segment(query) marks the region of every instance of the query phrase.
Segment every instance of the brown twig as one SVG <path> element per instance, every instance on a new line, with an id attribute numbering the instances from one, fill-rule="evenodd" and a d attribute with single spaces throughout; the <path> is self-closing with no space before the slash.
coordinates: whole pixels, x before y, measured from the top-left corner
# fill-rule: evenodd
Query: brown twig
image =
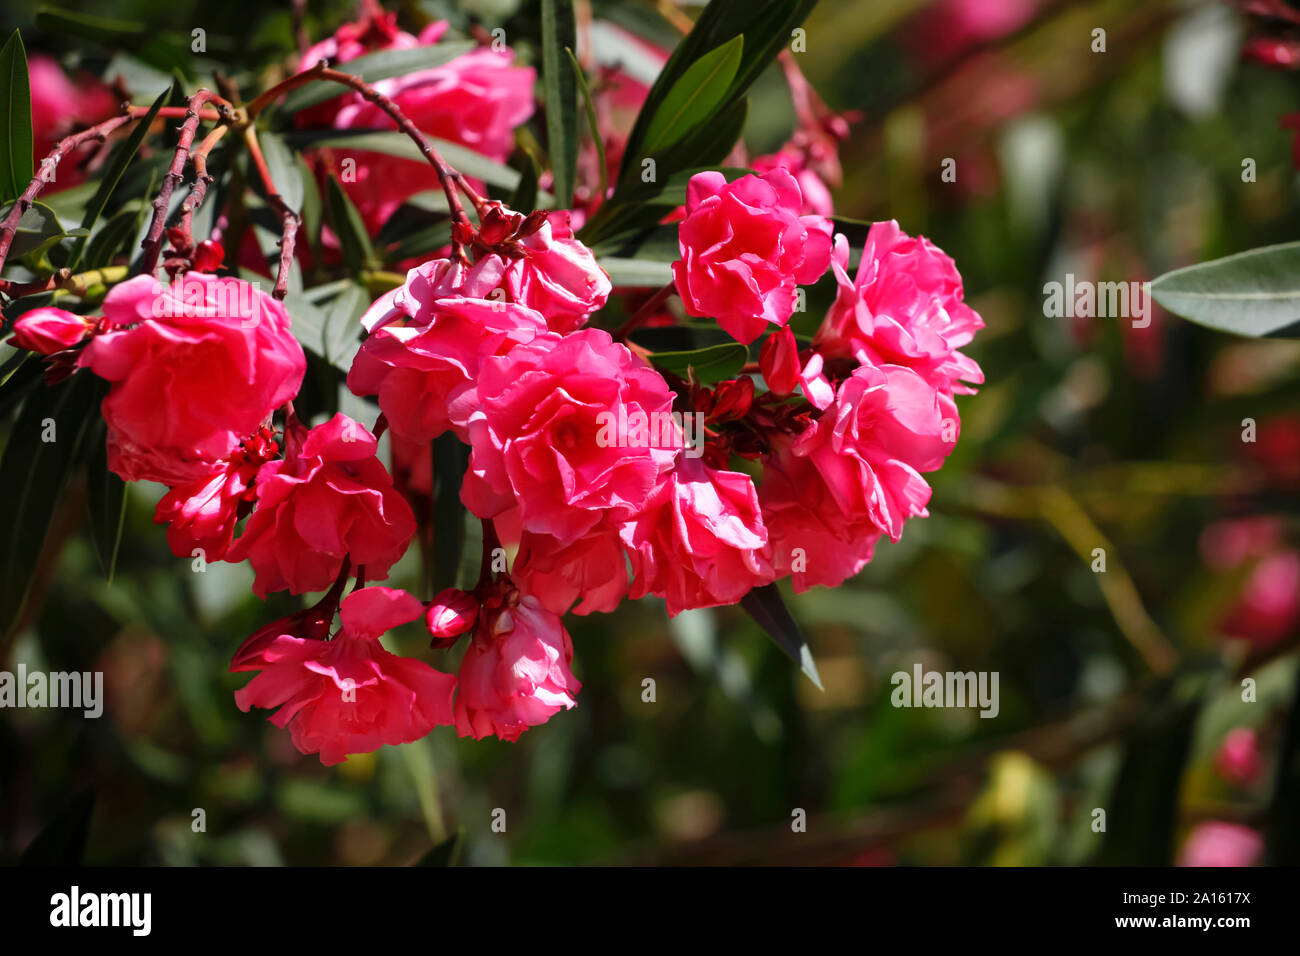
<path id="1" fill-rule="evenodd" d="M 676 291 L 675 283 L 669 283 L 657 292 L 638 309 L 636 313 L 614 332 L 612 337 L 617 341 L 625 341 L 629 335 L 652 317 L 668 300 Z"/>
<path id="2" fill-rule="evenodd" d="M 416 145 L 435 171 L 451 211 L 452 225 L 453 252 L 464 259 L 463 242 L 458 236 L 458 230 L 469 231 L 472 227 L 459 195 L 462 191 L 478 211 L 486 200 L 467 183 L 462 175 L 445 161 L 425 136 L 391 99 L 378 91 L 357 76 L 329 68 L 322 62 L 311 69 L 290 77 L 256 97 L 246 108 L 250 120 L 254 118 L 269 104 L 290 91 L 312 82 L 323 80 L 349 87 L 385 113 Z"/>
<path id="3" fill-rule="evenodd" d="M 87 142 L 103 142 L 110 133 L 131 121 L 133 117 L 128 113 L 118 116 L 60 140 L 53 149 L 41 162 L 36 174 L 11 208 L 0 227 L 0 269 L 2 267 L 14 240 L 21 219 L 31 207 L 47 183 L 53 181 L 55 172 L 65 154 Z"/>
<path id="4" fill-rule="evenodd" d="M 234 108 L 227 100 L 208 90 L 200 89 L 190 98 L 184 121 L 180 130 L 180 138 L 167 174 L 164 178 L 160 191 L 153 204 L 153 214 L 148 232 L 141 245 L 144 251 L 144 273 L 152 275 L 156 269 L 161 251 L 163 233 L 173 191 L 183 178 L 183 171 L 201 118 L 201 107 L 207 103 L 215 103 L 219 114 L 225 122 L 234 122 Z"/>
<path id="5" fill-rule="evenodd" d="M 263 184 L 268 202 L 281 218 L 282 234 L 280 241 L 280 258 L 277 276 L 272 295 L 277 300 L 283 300 L 287 294 L 287 286 L 294 256 L 297 230 L 300 222 L 299 214 L 288 205 L 276 188 L 262 152 L 255 128 L 251 125 L 244 128 L 244 135 L 249 154 Z"/>

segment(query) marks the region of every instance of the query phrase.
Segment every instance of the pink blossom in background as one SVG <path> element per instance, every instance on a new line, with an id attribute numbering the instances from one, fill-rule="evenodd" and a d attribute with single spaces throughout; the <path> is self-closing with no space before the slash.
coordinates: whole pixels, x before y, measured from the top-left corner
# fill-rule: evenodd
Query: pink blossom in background
<path id="1" fill-rule="evenodd" d="M 963 283 L 952 259 L 923 237 L 907 237 L 894 221 L 875 223 L 869 231 L 857 275 L 851 280 L 847 272 L 849 249 L 846 237 L 837 236 L 832 266 L 838 286 L 837 297 L 815 339 L 815 347 L 828 359 L 851 358 L 862 364 L 894 364 L 909 367 L 935 387 L 954 394 L 974 391 L 965 383 L 982 384 L 984 376 L 978 365 L 960 351 L 984 325 L 979 315 L 964 302 Z"/>
<path id="2" fill-rule="evenodd" d="M 918 15 L 908 32 L 909 45 L 913 51 L 914 58 L 923 63 L 942 64 L 965 53 L 978 45 L 1004 37 L 1028 23 L 1040 5 L 1040 0 L 935 0 Z"/>
<path id="3" fill-rule="evenodd" d="M 797 286 L 815 282 L 828 269 L 832 244 L 830 222 L 821 216 L 802 216 L 804 201 L 798 183 L 788 171 L 778 167 L 761 176 L 745 175 L 729 184 L 721 173 L 710 171 L 694 175 L 688 184 L 686 215 L 679 228 L 680 259 L 672 265 L 676 287 L 689 315 L 715 318 L 723 329 L 743 345 L 753 342 L 771 325 L 784 326 L 793 314 Z"/>
<path id="4" fill-rule="evenodd" d="M 58 141 L 81 127 L 90 126 L 117 115 L 120 108 L 120 100 L 107 85 L 86 73 L 77 76 L 75 81 L 66 74 L 54 58 L 40 53 L 31 53 L 28 60 L 35 166 L 54 148 Z M 54 179 L 42 191 L 49 193 L 76 185 L 86 178 L 79 167 L 85 157 L 84 153 L 66 154 L 56 169 Z"/>
<path id="5" fill-rule="evenodd" d="M 473 452 L 460 494 L 467 507 L 480 518 L 492 518 L 518 505 L 522 529 L 552 536 L 567 544 L 584 536 L 605 519 L 627 519 L 644 506 L 660 475 L 669 468 L 680 447 L 679 433 L 665 442 L 659 431 L 634 444 L 620 443 L 610 424 L 640 416 L 650 422 L 671 412 L 673 397 L 662 377 L 604 331 L 588 328 L 564 336 L 544 335 L 503 355 L 483 359 L 477 381 L 463 387 L 450 399 L 450 419 L 467 432 Z"/>
<path id="6" fill-rule="evenodd" d="M 515 599 L 495 608 L 482 610 L 470 644 L 460 665 L 455 706 L 455 723 L 459 736 L 480 739 L 493 735 L 504 741 L 514 741 L 529 728 L 543 723 L 560 710 L 576 707 L 576 696 L 582 687 L 570 670 L 573 654 L 572 640 L 557 615 L 545 609 L 533 596 L 517 594 Z"/>
<path id="7" fill-rule="evenodd" d="M 1178 865 L 1188 867 L 1243 867 L 1255 865 L 1262 858 L 1264 847 L 1263 839 L 1258 832 L 1242 825 L 1217 821 L 1208 821 L 1197 824 L 1185 840 L 1178 858 Z"/>
<path id="8" fill-rule="evenodd" d="M 290 442 L 285 459 L 264 464 L 257 476 L 258 505 L 226 557 L 230 561 L 249 560 L 256 574 L 253 589 L 260 597 L 285 588 L 296 594 L 326 590 L 338 576 L 347 558 L 354 567 L 364 567 L 367 579 L 382 579 L 404 552 L 416 528 L 410 504 L 394 489 L 391 477 L 375 456 L 377 441 L 370 431 L 342 414 L 309 431 L 296 450 Z"/>
<path id="9" fill-rule="evenodd" d="M 108 330 L 96 335 L 81 353 L 77 363 L 113 384 L 101 407 L 108 429 L 109 468 L 125 480 L 151 480 L 173 485 L 208 477 L 213 463 L 227 458 L 275 410 L 297 394 L 306 369 L 305 354 L 290 330 L 289 318 L 282 304 L 245 282 L 190 271 L 178 282 L 164 286 L 150 276 L 137 276 L 112 288 L 102 304 Z"/>
<path id="10" fill-rule="evenodd" d="M 748 166 L 760 175 L 777 168 L 783 168 L 793 176 L 798 184 L 802 197 L 801 213 L 805 215 L 833 216 L 834 208 L 830 190 L 827 184 L 809 163 L 804 153 L 787 145 L 775 153 L 755 158 Z"/>
<path id="11" fill-rule="evenodd" d="M 1259 647 L 1273 646 L 1294 632 L 1300 621 L 1300 551 L 1285 549 L 1262 558 L 1251 572 L 1236 603 L 1226 612 L 1219 625 L 1222 632 L 1230 637 L 1245 640 Z"/>
<path id="12" fill-rule="evenodd" d="M 533 116 L 535 72 L 531 67 L 515 67 L 512 51 L 480 47 L 440 65 L 374 83 L 374 88 L 390 98 L 423 133 L 468 147 L 493 160 L 504 161 L 513 150 L 514 130 Z M 438 188 L 438 179 L 428 163 L 367 151 L 348 151 L 347 156 L 356 159 L 356 180 L 341 183 L 371 231 L 376 230 L 401 204 L 419 192 Z M 369 52 L 435 46 L 449 26 L 443 21 L 430 23 L 417 37 L 396 28 L 396 14 L 379 11 L 339 29 L 334 36 L 310 48 L 299 63 L 299 71 L 307 70 L 324 58 L 336 66 Z M 384 112 L 353 91 L 301 113 L 300 122 L 311 127 L 390 130 L 394 125 Z"/>
<path id="13" fill-rule="evenodd" d="M 1226 734 L 1215 755 L 1215 766 L 1220 775 L 1230 782 L 1243 787 L 1248 786 L 1258 781 L 1262 774 L 1263 766 L 1258 733 L 1254 728 L 1238 727 Z"/>
<path id="14" fill-rule="evenodd" d="M 278 710 L 269 718 L 276 726 L 290 728 L 294 745 L 304 754 L 319 753 L 323 765 L 341 763 L 349 754 L 370 752 L 385 744 L 395 745 L 423 738 L 435 726 L 453 723 L 452 698 L 457 679 L 417 660 L 394 655 L 383 648 L 378 640 L 387 630 L 422 616 L 424 604 L 401 590 L 371 586 L 349 594 L 340 606 L 341 634 L 328 641 L 282 634 L 268 641 L 263 634 L 257 647 L 237 652 L 232 671 L 261 671 L 252 681 L 235 694 L 236 703 L 245 713 L 252 707 Z"/>

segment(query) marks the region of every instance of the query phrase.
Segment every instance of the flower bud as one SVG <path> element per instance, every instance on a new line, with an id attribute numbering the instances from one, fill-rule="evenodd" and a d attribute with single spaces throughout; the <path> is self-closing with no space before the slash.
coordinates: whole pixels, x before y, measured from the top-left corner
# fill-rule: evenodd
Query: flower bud
<path id="1" fill-rule="evenodd" d="M 744 376 L 739 379 L 720 382 L 715 388 L 713 406 L 709 416 L 709 421 L 718 422 L 743 418 L 750 410 L 754 393 L 754 384 L 752 378 Z"/>
<path id="2" fill-rule="evenodd" d="M 431 636 L 431 647 L 437 649 L 451 647 L 458 637 L 473 627 L 479 613 L 479 603 L 473 595 L 455 588 L 448 588 L 438 594 L 430 604 L 425 619 L 427 629 Z"/>
<path id="3" fill-rule="evenodd" d="M 800 368 L 797 343 L 793 333 L 787 325 L 771 334 L 764 343 L 761 351 L 759 364 L 764 378 L 771 392 L 781 398 L 789 396 L 799 386 Z"/>
<path id="4" fill-rule="evenodd" d="M 43 307 L 28 312 L 14 321 L 14 333 L 8 344 L 45 355 L 49 355 L 70 348 L 85 339 L 94 321 L 59 308 Z"/>

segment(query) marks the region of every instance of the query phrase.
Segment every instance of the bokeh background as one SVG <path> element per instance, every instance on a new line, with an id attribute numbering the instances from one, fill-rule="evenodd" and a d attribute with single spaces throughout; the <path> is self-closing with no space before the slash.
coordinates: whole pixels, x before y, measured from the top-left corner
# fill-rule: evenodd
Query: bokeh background
<path id="1" fill-rule="evenodd" d="M 231 695 L 248 678 L 226 673 L 231 653 L 258 625 L 297 608 L 281 595 L 265 605 L 251 594 L 248 569 L 218 563 L 194 574 L 150 521 L 158 490 L 133 486 L 115 579 L 106 581 L 85 526 L 85 485 L 72 488 L 41 558 L 34 604 L 20 632 L 0 649 L 0 668 L 104 671 L 108 706 L 99 721 L 51 709 L 0 712 L 0 859 L 12 860 L 87 788 L 97 793 L 85 858 L 93 864 L 408 864 L 459 831 L 461 863 L 1054 864 L 1295 861 L 1299 810 L 1278 769 L 1294 758 L 1300 467 L 1300 349 L 1295 342 L 1234 340 L 1159 312 L 1144 331 L 1118 320 L 1045 318 L 1043 284 L 1057 279 L 1145 280 L 1178 266 L 1297 236 L 1297 177 L 1283 116 L 1299 108 L 1295 77 L 1242 61 L 1248 22 L 1227 3 L 1162 0 L 823 0 L 807 25 L 806 73 L 831 107 L 863 112 L 844 148 L 837 212 L 862 219 L 894 219 L 952 254 L 988 327 L 970 348 L 989 384 L 961 402 L 963 437 L 949 465 L 934 476 L 932 511 L 844 588 L 786 597 L 814 652 L 826 690 L 818 691 L 738 609 L 690 612 L 669 622 L 657 601 L 626 603 L 616 614 L 570 619 L 581 704 L 511 743 L 459 740 L 445 727 L 424 741 L 324 768 L 258 713 L 241 714 Z M 101 0 L 82 10 L 183 34 L 202 25 L 214 54 L 254 63 L 294 49 L 288 3 Z M 891 707 L 889 675 L 919 662 L 928 670 L 999 671 L 1000 715 Z M 32 11 L 6 10 L 2 26 L 69 69 L 107 76 L 137 59 L 117 45 L 38 29 Z M 413 0 L 402 17 L 507 27 L 533 15 L 519 0 Z M 785 85 L 777 69 L 757 85 L 746 139 L 754 154 L 778 148 L 794 121 Z M 668 47 L 676 34 L 651 1 L 595 2 L 595 13 Z M 348 3 L 309 3 L 306 25 L 317 40 L 352 13 Z M 823 284 L 804 319 L 815 326 L 829 293 Z M 414 559 L 389 582 L 419 588 Z M 1242 701 L 1242 677 L 1256 680 L 1255 702 Z M 956 183 L 940 179 L 946 158 L 956 159 Z M 492 831 L 493 809 L 505 809 L 506 832 Z M 206 832 L 191 829 L 194 808 L 205 810 Z M 1093 52 L 1095 28 L 1105 29 L 1106 52 Z M 792 832 L 792 813 L 802 809 L 807 832 Z M 655 680 L 655 702 L 643 701 L 644 679 Z"/>

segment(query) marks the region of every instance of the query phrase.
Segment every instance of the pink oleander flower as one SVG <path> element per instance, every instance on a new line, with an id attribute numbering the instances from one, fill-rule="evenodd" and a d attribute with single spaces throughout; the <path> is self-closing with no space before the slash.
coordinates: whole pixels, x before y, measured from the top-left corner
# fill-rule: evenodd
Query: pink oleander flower
<path id="1" fill-rule="evenodd" d="M 507 267 L 504 281 L 511 300 L 529 307 L 544 315 L 551 331 L 563 334 L 584 326 L 589 316 L 604 307 L 612 288 L 608 274 L 600 267 L 590 249 L 574 237 L 567 211 L 551 213 L 538 229 L 517 243 L 527 255 L 511 261 Z"/>
<path id="2" fill-rule="evenodd" d="M 34 155 L 37 172 L 42 159 L 50 153 L 58 141 L 80 127 L 90 126 L 115 116 L 121 104 L 110 87 L 84 72 L 73 81 L 53 57 L 33 52 L 28 61 Z M 83 157 L 70 153 L 65 155 L 55 171 L 54 178 L 43 190 L 47 194 L 76 185 L 85 178 L 79 165 Z"/>
<path id="3" fill-rule="evenodd" d="M 347 379 L 349 388 L 358 395 L 376 395 L 393 433 L 410 441 L 427 442 L 453 426 L 446 411 L 449 394 L 476 378 L 483 358 L 503 354 L 547 331 L 546 319 L 533 309 L 506 300 L 499 289 L 505 263 L 497 256 L 488 256 L 469 268 L 444 259 L 434 260 L 411 270 L 404 285 L 381 297 L 361 319 L 369 334 L 355 358 Z"/>
<path id="4" fill-rule="evenodd" d="M 1215 767 L 1221 776 L 1237 786 L 1245 787 L 1257 782 L 1263 771 L 1263 761 L 1261 756 L 1258 732 L 1254 728 L 1239 727 L 1227 732 L 1215 755 Z"/>
<path id="5" fill-rule="evenodd" d="M 154 523 L 168 523 L 167 540 L 174 554 L 186 557 L 192 556 L 196 549 L 202 552 L 206 561 L 221 560 L 229 549 L 243 506 L 250 506 L 256 497 L 254 481 L 262 464 L 277 453 L 278 447 L 265 433 L 253 437 L 229 459 L 213 464 L 208 474 L 170 489 L 156 507 Z"/>
<path id="6" fill-rule="evenodd" d="M 516 593 L 516 597 L 495 608 L 484 607 L 458 673 L 458 687 L 455 703 L 455 721 L 458 735 L 481 739 L 493 735 L 504 741 L 515 741 L 527 728 L 545 723 L 556 712 L 576 706 L 576 696 L 582 686 L 570 671 L 574 646 L 558 615 L 546 610 L 535 597 Z"/>
<path id="7" fill-rule="evenodd" d="M 836 587 L 862 570 L 871 559 L 882 532 L 867 514 L 848 514 L 843 511 L 828 486 L 808 459 L 793 454 L 794 439 L 781 435 L 764 461 L 763 477 L 759 489 L 762 513 L 769 537 L 768 552 L 777 577 L 791 576 L 795 593 L 802 593 L 814 586 Z"/>
<path id="8" fill-rule="evenodd" d="M 748 165 L 760 175 L 777 168 L 784 168 L 794 177 L 800 189 L 803 203 L 800 212 L 805 215 L 831 217 L 834 213 L 834 206 L 829 187 L 809 164 L 803 151 L 787 144 L 775 153 L 756 158 Z"/>
<path id="9" fill-rule="evenodd" d="M 830 222 L 821 216 L 801 216 L 804 200 L 798 184 L 790 172 L 778 167 L 760 176 L 746 175 L 729 184 L 721 173 L 710 171 L 694 175 L 688 184 L 686 215 L 679 228 L 681 259 L 673 264 L 674 282 L 689 314 L 715 318 L 721 327 L 742 344 L 752 343 L 769 325 L 784 326 L 794 312 L 797 286 L 817 281 L 829 266 L 832 241 Z"/>
<path id="10" fill-rule="evenodd" d="M 56 307 L 42 307 L 30 311 L 17 318 L 13 324 L 13 334 L 8 341 L 11 346 L 32 351 L 44 355 L 49 355 L 73 347 L 87 338 L 95 324 L 95 320 L 86 318 Z"/>
<path id="11" fill-rule="evenodd" d="M 1242 825 L 1217 821 L 1205 821 L 1195 826 L 1184 843 L 1178 858 L 1178 865 L 1186 867 L 1245 867 L 1254 865 L 1261 859 L 1264 849 L 1263 839 L 1258 832 Z"/>
<path id="12" fill-rule="evenodd" d="M 627 565 L 617 526 L 603 522 L 590 532 L 567 545 L 549 535 L 522 531 L 517 553 L 511 568 L 511 577 L 551 612 L 562 615 L 570 610 L 579 615 L 614 611 L 628 591 L 629 583 Z"/>
<path id="13" fill-rule="evenodd" d="M 923 237 L 908 237 L 894 221 L 875 223 L 870 230 L 856 278 L 851 281 L 847 273 L 849 250 L 846 237 L 837 236 L 831 264 L 839 287 L 837 297 L 815 339 L 816 348 L 827 360 L 851 358 L 862 364 L 895 364 L 911 368 L 933 385 L 954 394 L 974 391 L 962 382 L 980 384 L 985 379 L 978 365 L 959 351 L 985 325 L 977 313 L 964 303 L 962 282 L 952 259 Z"/>
<path id="14" fill-rule="evenodd" d="M 502 355 L 482 360 L 478 379 L 451 396 L 450 420 L 466 430 L 473 451 L 460 495 L 468 508 L 481 518 L 492 518 L 518 505 L 522 529 L 552 536 L 569 545 L 607 519 L 622 520 L 642 509 L 660 475 L 669 468 L 681 447 L 681 432 L 671 416 L 673 396 L 662 377 L 603 331 L 587 328 L 565 336 L 543 335 Z"/>
<path id="15" fill-rule="evenodd" d="M 757 491 L 748 475 L 712 468 L 700 460 L 680 457 L 674 469 L 665 475 L 644 509 L 622 528 L 622 537 L 629 550 L 633 571 L 633 582 L 629 596 L 635 599 L 651 593 L 665 598 L 670 618 L 687 609 L 736 604 L 751 588 L 771 583 L 775 574 L 766 554 L 767 534 L 760 511 Z"/>
<path id="16" fill-rule="evenodd" d="M 337 578 L 347 558 L 353 567 L 364 567 L 367 580 L 382 579 L 405 551 L 416 527 L 410 504 L 394 489 L 391 477 L 376 456 L 377 440 L 369 430 L 340 413 L 329 421 L 309 431 L 295 450 L 295 437 L 288 438 L 286 458 L 263 465 L 257 476 L 257 505 L 243 532 L 227 553 L 227 561 L 249 560 L 256 574 L 252 590 L 260 596 L 286 589 L 295 594 L 325 590 Z"/>
<path id="17" fill-rule="evenodd" d="M 504 161 L 514 149 L 514 130 L 528 121 L 534 111 L 533 89 L 536 75 L 532 68 L 515 66 L 513 52 L 483 46 L 435 67 L 375 82 L 374 87 L 389 98 L 424 133 L 469 147 L 493 160 Z M 371 152 L 349 153 L 357 160 L 355 181 L 342 184 L 370 229 L 377 229 L 403 202 L 419 192 L 438 188 L 436 176 L 428 163 Z M 446 21 L 432 22 L 417 37 L 396 28 L 396 13 L 370 15 L 358 23 L 345 24 L 330 38 L 308 49 L 298 67 L 305 71 L 324 58 L 338 65 L 367 53 L 436 45 L 448 28 Z M 302 121 L 311 126 L 330 126 L 336 129 L 391 129 L 392 123 L 383 110 L 351 91 L 305 113 Z"/>
<path id="18" fill-rule="evenodd" d="M 281 304 L 245 281 L 191 272 L 165 287 L 149 276 L 138 276 L 112 288 L 102 304 L 107 328 L 92 338 L 77 362 L 113 384 L 101 408 L 108 427 L 108 467 L 125 480 L 153 480 L 174 486 L 210 476 L 213 464 L 230 456 L 275 410 L 297 394 L 305 371 L 305 355 L 291 332 L 289 318 Z"/>
<path id="19" fill-rule="evenodd" d="M 425 607 L 405 591 L 383 587 L 368 587 L 349 594 L 340 605 L 341 634 L 329 641 L 283 633 L 270 638 L 260 631 L 236 653 L 231 671 L 262 671 L 246 686 L 234 694 L 240 710 L 280 708 L 268 718 L 279 727 L 289 726 L 294 744 L 303 754 L 319 753 L 322 764 L 333 766 L 351 754 L 372 752 L 384 744 L 396 745 L 421 739 L 435 726 L 453 723 L 452 698 L 457 679 L 420 661 L 392 654 L 383 648 L 378 638 L 388 630 L 421 616 Z"/>
<path id="20" fill-rule="evenodd" d="M 960 424 L 953 399 L 906 367 L 862 366 L 841 384 L 833 403 L 791 443 L 777 442 L 766 462 L 760 497 L 769 534 L 773 564 L 781 573 L 792 572 L 799 592 L 814 584 L 837 585 L 868 562 L 880 532 L 898 541 L 907 518 L 925 516 L 931 489 L 921 473 L 939 469 L 957 441 Z"/>

